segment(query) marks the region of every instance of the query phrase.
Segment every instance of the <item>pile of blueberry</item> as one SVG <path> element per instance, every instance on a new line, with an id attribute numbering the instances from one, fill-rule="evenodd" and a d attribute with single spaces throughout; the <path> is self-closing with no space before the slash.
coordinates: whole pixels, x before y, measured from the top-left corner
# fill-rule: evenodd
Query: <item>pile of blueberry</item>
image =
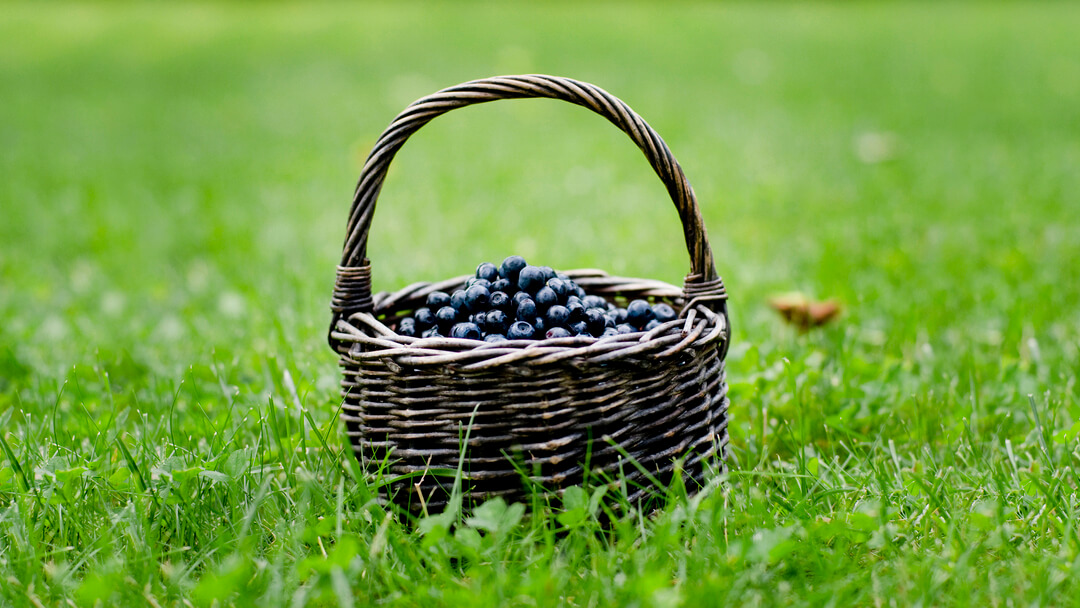
<path id="1" fill-rule="evenodd" d="M 673 307 L 663 303 L 651 305 L 644 300 L 634 300 L 625 308 L 620 308 L 598 296 L 588 295 L 566 275 L 557 273 L 550 267 L 528 265 L 522 256 L 509 256 L 498 266 L 483 262 L 462 289 L 450 294 L 437 291 L 428 295 L 426 305 L 398 322 L 396 330 L 400 335 L 412 337 L 449 337 L 497 342 L 507 340 L 558 338 L 577 336 L 605 337 L 650 330 L 677 317 Z"/>

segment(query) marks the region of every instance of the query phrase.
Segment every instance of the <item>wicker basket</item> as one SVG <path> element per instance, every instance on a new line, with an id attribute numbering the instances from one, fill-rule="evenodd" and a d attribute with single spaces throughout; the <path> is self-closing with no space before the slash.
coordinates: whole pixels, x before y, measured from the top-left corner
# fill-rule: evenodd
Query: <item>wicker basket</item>
<path id="1" fill-rule="evenodd" d="M 509 500 L 522 499 L 528 478 L 554 491 L 590 479 L 623 479 L 630 500 L 638 500 L 672 478 L 680 463 L 686 478 L 700 483 L 708 460 L 717 455 L 721 466 L 727 443 L 727 402 L 724 361 L 730 335 L 724 286 L 716 271 L 696 198 L 675 158 L 658 134 L 623 102 L 593 85 L 565 78 L 531 75 L 490 78 L 450 87 L 413 103 L 395 118 L 376 143 L 363 168 L 355 193 L 333 298 L 330 340 L 343 368 L 343 420 L 357 457 L 366 465 L 388 467 L 395 501 L 412 511 L 439 511 L 446 503 L 450 481 L 432 471 L 462 469 L 464 494 L 474 499 L 502 496 Z M 395 334 L 395 322 L 423 305 L 429 292 L 459 289 L 468 277 L 459 277 L 436 283 L 416 283 L 394 293 L 371 294 L 371 268 L 365 252 L 375 204 L 391 161 L 410 135 L 440 114 L 472 104 L 512 98 L 553 98 L 584 106 L 618 126 L 636 143 L 666 186 L 680 216 L 692 266 L 682 289 L 656 280 L 613 277 L 595 269 L 566 272 L 587 292 L 620 303 L 637 298 L 666 302 L 679 311 L 679 318 L 647 332 L 598 339 L 583 337 L 491 343 L 447 338 L 414 338 Z M 468 437 L 464 460 L 461 451 L 467 429 Z"/>

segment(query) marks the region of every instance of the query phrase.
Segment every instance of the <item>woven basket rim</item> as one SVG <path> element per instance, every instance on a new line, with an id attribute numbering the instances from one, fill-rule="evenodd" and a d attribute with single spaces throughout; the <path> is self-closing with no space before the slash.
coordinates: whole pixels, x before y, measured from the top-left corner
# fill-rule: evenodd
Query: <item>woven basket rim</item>
<path id="1" fill-rule="evenodd" d="M 373 312 L 359 312 L 339 321 L 331 337 L 342 344 L 341 354 L 358 360 L 372 358 L 391 358 L 400 366 L 459 365 L 462 371 L 479 371 L 509 365 L 537 367 L 565 361 L 600 363 L 621 359 L 632 355 L 651 354 L 661 359 L 676 355 L 689 348 L 700 347 L 719 339 L 726 339 L 727 327 L 726 317 L 701 304 L 684 305 L 680 288 L 656 280 L 614 277 L 595 269 L 579 269 L 565 272 L 588 292 L 596 293 L 598 285 L 606 298 L 640 296 L 671 301 L 679 310 L 680 316 L 651 330 L 599 338 L 584 336 L 535 340 L 509 340 L 495 343 L 446 337 L 430 338 L 409 337 L 398 334 L 379 318 L 396 312 L 410 310 L 431 292 L 449 290 L 464 284 L 470 274 L 434 283 L 415 283 L 395 292 L 383 292 L 375 295 Z"/>

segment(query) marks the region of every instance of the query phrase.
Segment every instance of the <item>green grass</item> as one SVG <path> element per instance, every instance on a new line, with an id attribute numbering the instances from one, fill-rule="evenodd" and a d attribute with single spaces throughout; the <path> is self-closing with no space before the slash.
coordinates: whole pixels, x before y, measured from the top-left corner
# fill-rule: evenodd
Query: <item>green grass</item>
<path id="1" fill-rule="evenodd" d="M 0 357 L 0 604 L 5 605 L 571 605 L 1063 605 L 1080 603 L 1080 274 L 1080 52 L 1080 8 L 1068 4 L 672 5 L 566 3 L 537 8 L 481 6 L 6 6 L 0 26 Z M 556 73 L 594 82 L 629 102 L 667 139 L 696 188 L 729 292 L 735 333 L 729 358 L 733 440 L 729 475 L 690 499 L 678 492 L 656 512 L 633 512 L 603 529 L 578 492 L 524 517 L 519 509 L 494 502 L 450 530 L 434 519 L 418 528 L 398 523 L 378 502 L 372 478 L 353 462 L 336 420 L 338 369 L 325 341 L 329 298 L 353 182 L 370 144 L 398 110 L 418 96 L 470 78 L 522 71 Z M 586 111 L 549 101 L 519 101 L 462 110 L 428 125 L 402 152 L 385 187 L 370 246 L 377 289 L 448 277 L 515 251 L 560 268 L 591 267 L 678 283 L 688 266 L 676 218 L 662 188 L 626 137 Z M 834 327 L 802 336 L 783 326 L 765 305 L 768 295 L 789 289 L 844 300 L 847 313 Z"/>

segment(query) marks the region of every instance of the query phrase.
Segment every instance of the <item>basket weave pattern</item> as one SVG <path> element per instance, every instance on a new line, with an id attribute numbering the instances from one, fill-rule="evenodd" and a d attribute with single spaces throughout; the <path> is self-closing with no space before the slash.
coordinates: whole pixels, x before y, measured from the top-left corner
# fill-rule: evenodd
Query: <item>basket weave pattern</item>
<path id="1" fill-rule="evenodd" d="M 591 84 L 549 76 L 511 76 L 475 81 L 446 89 L 409 105 L 385 130 L 366 161 L 355 194 L 345 246 L 335 288 L 330 341 L 343 366 L 343 420 L 360 462 L 388 462 L 391 476 L 404 476 L 392 487 L 398 502 L 417 512 L 421 507 L 437 510 L 446 502 L 448 481 L 425 471 L 458 468 L 465 426 L 471 425 L 463 469 L 466 492 L 477 498 L 500 495 L 512 500 L 522 497 L 522 475 L 554 490 L 582 482 L 586 470 L 602 479 L 625 478 L 632 500 L 653 491 L 650 476 L 665 484 L 676 471 L 674 459 L 682 459 L 686 476 L 700 482 L 709 456 L 723 457 L 727 442 L 727 403 L 724 363 L 729 334 L 725 289 L 717 274 L 694 193 L 663 140 L 624 103 Z M 665 184 L 681 218 L 692 268 L 682 289 L 655 280 L 613 277 L 593 269 L 567 272 L 588 293 L 621 303 L 638 298 L 666 302 L 680 312 L 679 318 L 648 331 L 599 339 L 583 337 L 489 343 L 448 338 L 401 337 L 392 330 L 398 320 L 422 306 L 429 292 L 458 290 L 468 277 L 412 285 L 393 293 L 371 294 L 371 267 L 365 253 L 374 206 L 392 158 L 411 134 L 440 114 L 462 106 L 505 98 L 548 97 L 582 105 L 605 117 L 632 137 Z"/>

